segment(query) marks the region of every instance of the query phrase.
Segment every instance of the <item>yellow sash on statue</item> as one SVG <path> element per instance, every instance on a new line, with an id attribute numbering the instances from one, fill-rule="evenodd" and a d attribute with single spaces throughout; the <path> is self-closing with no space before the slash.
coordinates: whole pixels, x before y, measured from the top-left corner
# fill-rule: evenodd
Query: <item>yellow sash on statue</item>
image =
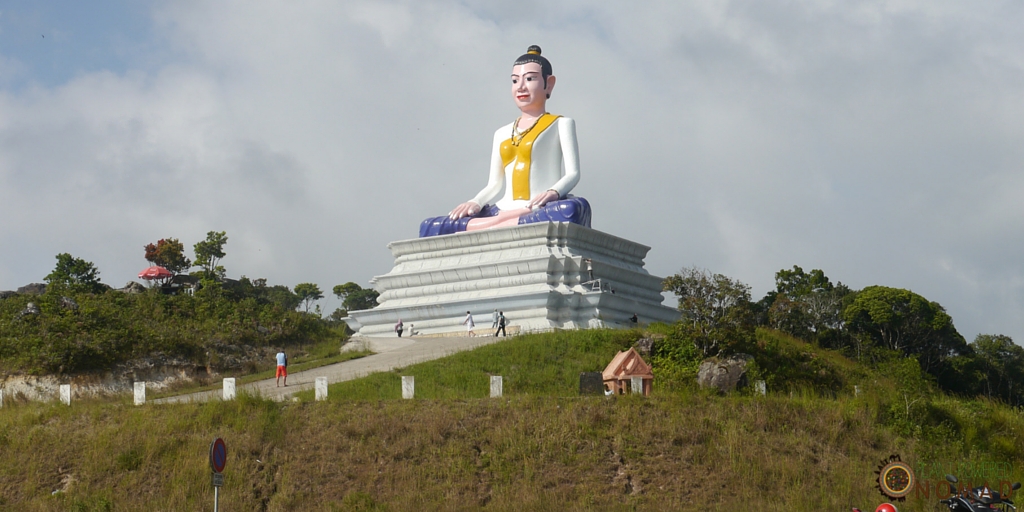
<path id="1" fill-rule="evenodd" d="M 503 168 L 507 168 L 510 163 L 515 162 L 512 172 L 512 195 L 515 200 L 531 200 L 530 177 L 532 146 L 538 136 L 554 123 L 561 116 L 544 113 L 522 137 L 517 140 L 510 138 L 501 143 L 500 150 Z"/>

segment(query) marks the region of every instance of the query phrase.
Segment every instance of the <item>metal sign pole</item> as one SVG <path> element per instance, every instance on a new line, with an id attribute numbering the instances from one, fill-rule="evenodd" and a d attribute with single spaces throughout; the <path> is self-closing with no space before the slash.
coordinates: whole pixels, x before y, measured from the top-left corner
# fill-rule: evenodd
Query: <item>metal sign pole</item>
<path id="1" fill-rule="evenodd" d="M 219 508 L 219 489 L 223 484 L 224 477 L 222 473 L 225 467 L 227 454 L 226 451 L 226 446 L 224 442 L 221 438 L 217 438 L 211 443 L 210 452 L 210 464 L 212 471 L 212 484 L 215 490 L 214 499 L 214 512 L 218 512 Z"/>

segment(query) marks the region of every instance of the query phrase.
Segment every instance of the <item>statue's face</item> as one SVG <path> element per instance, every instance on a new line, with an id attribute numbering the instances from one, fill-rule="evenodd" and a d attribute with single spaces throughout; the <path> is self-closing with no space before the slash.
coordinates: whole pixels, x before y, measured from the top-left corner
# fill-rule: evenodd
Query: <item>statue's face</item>
<path id="1" fill-rule="evenodd" d="M 543 109 L 552 87 L 545 89 L 541 71 L 541 65 L 537 63 L 527 63 L 514 66 L 511 77 L 512 83 L 512 95 L 517 106 L 520 110 Z M 548 81 L 553 85 L 553 77 L 548 77 Z"/>

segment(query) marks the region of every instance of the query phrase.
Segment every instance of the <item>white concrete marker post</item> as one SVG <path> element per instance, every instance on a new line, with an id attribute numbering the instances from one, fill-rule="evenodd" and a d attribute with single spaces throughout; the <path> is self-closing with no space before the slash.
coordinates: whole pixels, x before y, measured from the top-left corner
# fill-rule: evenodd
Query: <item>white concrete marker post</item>
<path id="1" fill-rule="evenodd" d="M 328 384 L 327 377 L 317 377 L 315 380 L 315 401 L 323 401 L 327 399 L 328 395 Z"/>
<path id="2" fill-rule="evenodd" d="M 0 408 L 4 407 L 3 406 L 3 388 L 0 388 Z"/>
<path id="3" fill-rule="evenodd" d="M 134 405 L 138 406 L 145 404 L 146 400 L 146 382 L 134 382 Z"/>
<path id="4" fill-rule="evenodd" d="M 71 405 L 71 388 L 70 384 L 59 385 L 59 391 L 60 401 L 66 405 Z"/>
<path id="5" fill-rule="evenodd" d="M 402 376 L 402 399 L 414 399 L 414 376 Z"/>
<path id="6" fill-rule="evenodd" d="M 490 376 L 490 397 L 502 397 L 503 393 L 503 380 L 502 376 Z"/>
<path id="7" fill-rule="evenodd" d="M 223 400 L 227 401 L 235 399 L 236 393 L 235 378 L 223 378 Z"/>
<path id="8" fill-rule="evenodd" d="M 766 397 L 766 382 L 763 380 L 759 380 L 755 381 L 754 390 L 755 388 L 755 393 Z"/>
<path id="9" fill-rule="evenodd" d="M 854 391 L 855 397 L 858 396 L 859 396 L 860 391 L 859 386 L 854 385 Z"/>
<path id="10" fill-rule="evenodd" d="M 630 392 L 637 394 L 643 394 L 643 377 L 630 377 Z"/>

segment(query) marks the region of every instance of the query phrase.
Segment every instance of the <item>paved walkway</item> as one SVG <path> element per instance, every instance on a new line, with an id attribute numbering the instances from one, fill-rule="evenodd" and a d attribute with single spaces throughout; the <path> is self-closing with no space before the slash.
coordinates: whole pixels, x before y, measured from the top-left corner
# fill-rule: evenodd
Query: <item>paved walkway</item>
<path id="1" fill-rule="evenodd" d="M 373 373 L 382 372 L 448 356 L 458 352 L 472 349 L 506 339 L 489 336 L 471 337 L 454 337 L 354 338 L 346 347 L 365 347 L 376 353 L 365 357 L 295 373 L 288 376 L 288 387 L 277 387 L 275 378 L 250 383 L 238 386 L 237 391 L 244 391 L 281 401 L 300 391 L 313 389 L 316 377 L 327 377 L 329 383 L 351 380 Z M 222 390 L 218 389 L 152 400 L 153 403 L 203 402 L 222 398 Z"/>

